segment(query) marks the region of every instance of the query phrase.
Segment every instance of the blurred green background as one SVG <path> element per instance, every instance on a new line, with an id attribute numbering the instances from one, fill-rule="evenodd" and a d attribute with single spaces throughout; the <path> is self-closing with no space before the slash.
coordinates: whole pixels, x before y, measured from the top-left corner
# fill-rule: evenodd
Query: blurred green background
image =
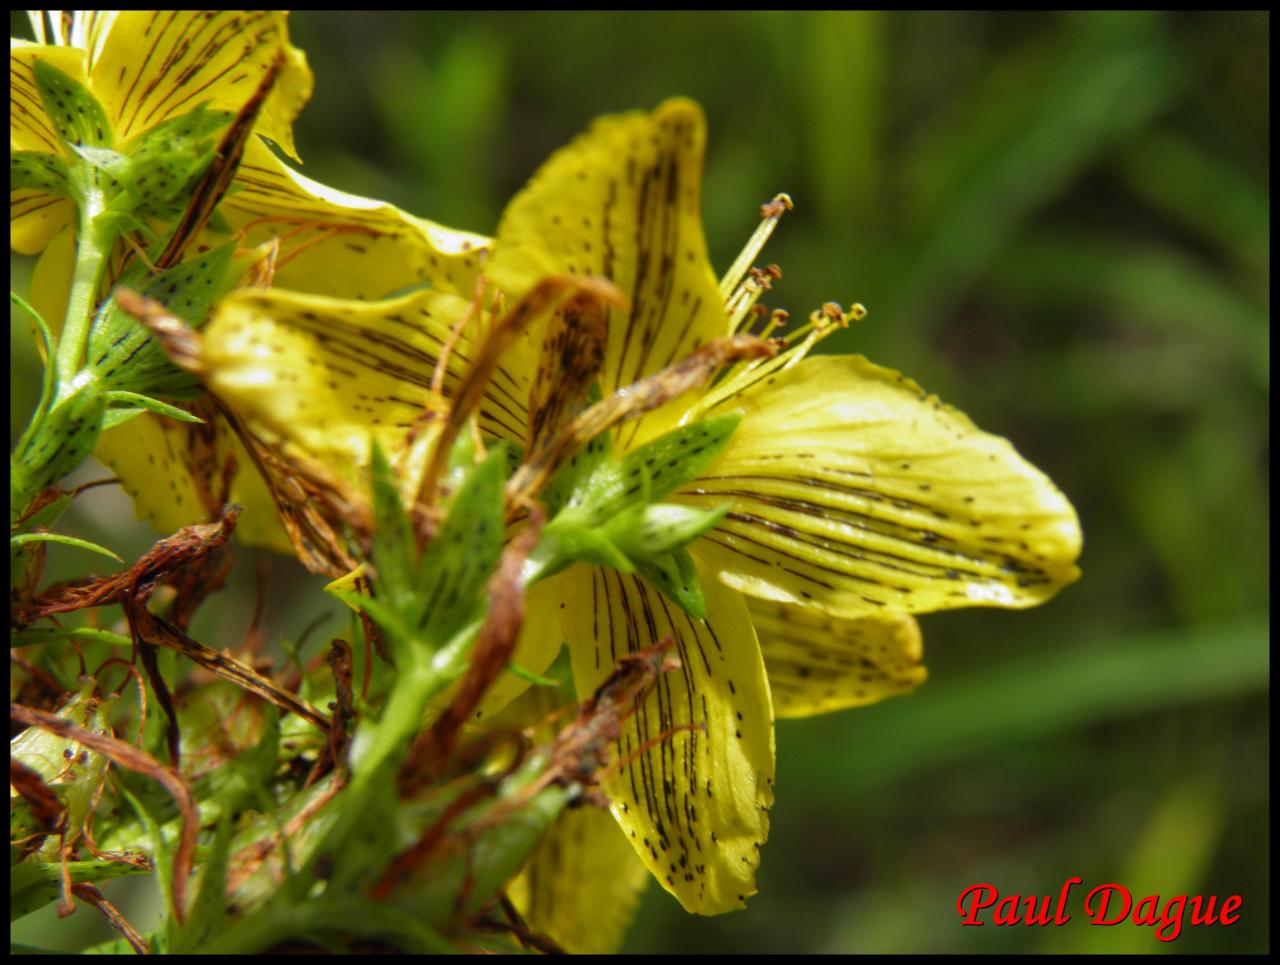
<path id="1" fill-rule="evenodd" d="M 755 226 L 757 205 L 782 189 L 797 201 L 764 256 L 785 270 L 769 304 L 803 315 L 827 299 L 868 305 L 868 321 L 823 343 L 827 352 L 859 352 L 904 371 L 1013 443 L 1072 498 L 1085 529 L 1084 578 L 1047 606 L 1024 613 L 972 610 L 923 618 L 931 680 L 914 695 L 846 714 L 778 724 L 777 801 L 756 895 L 744 912 L 713 919 L 690 918 L 657 886 L 650 888 L 625 948 L 632 951 L 784 952 L 1259 951 L 1269 949 L 1269 476 L 1269 13 L 778 13 L 389 14 L 295 13 L 291 29 L 316 73 L 316 91 L 297 128 L 308 175 L 457 227 L 491 233 L 505 202 L 542 160 L 601 113 L 654 105 L 676 93 L 701 101 L 710 125 L 704 205 L 712 261 L 724 268 Z M 1243 916 L 1232 928 L 1188 929 L 1176 943 L 1158 943 L 1149 927 L 1057 928 L 961 928 L 955 899 L 967 884 L 990 881 L 1004 894 L 1053 894 L 1074 875 L 1147 893 L 1243 895 Z M 127 551 L 151 540 L 108 489 L 83 498 L 66 529 Z M 306 591 L 267 613 L 271 632 L 294 633 L 315 607 L 294 563 L 273 560 L 273 592 Z M 13 424 L 26 420 L 35 370 L 23 326 L 14 326 Z M 246 623 L 205 617 L 204 638 L 217 646 L 238 641 Z M 221 613 L 251 610 L 254 566 L 246 552 L 234 600 Z"/>

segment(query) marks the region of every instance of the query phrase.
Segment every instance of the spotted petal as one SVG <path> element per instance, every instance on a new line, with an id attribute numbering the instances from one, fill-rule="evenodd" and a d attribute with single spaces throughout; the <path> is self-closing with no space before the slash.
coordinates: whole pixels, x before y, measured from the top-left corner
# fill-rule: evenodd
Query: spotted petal
<path id="1" fill-rule="evenodd" d="M 284 54 L 285 63 L 254 128 L 296 159 L 291 126 L 312 91 L 312 77 L 303 53 L 289 43 L 285 12 L 273 11 L 123 11 L 98 26 L 89 66 L 90 86 L 105 108 L 120 142 L 205 103 L 212 109 L 236 112 L 249 100 L 278 54 Z"/>
<path id="2" fill-rule="evenodd" d="M 278 159 L 264 144 L 255 138 L 249 142 L 235 181 L 237 189 L 221 205 L 232 228 L 244 232 L 244 244 L 259 244 L 275 236 L 281 239 L 281 265 L 273 278 L 276 286 L 318 294 L 365 299 L 387 298 L 412 285 L 426 283 L 437 290 L 472 299 L 483 252 L 491 242 L 486 238 L 417 218 L 386 203 L 341 192 L 303 176 Z"/>
<path id="3" fill-rule="evenodd" d="M 607 352 L 600 380 L 605 394 L 664 368 L 707 342 L 730 334 L 717 280 L 710 267 L 700 215 L 705 126 L 700 109 L 689 100 L 670 100 L 653 112 L 607 116 L 548 161 L 508 207 L 500 224 L 490 272 L 504 288 L 522 290 L 547 273 L 593 274 L 610 279 L 627 298 L 629 307 L 609 311 Z M 662 416 L 653 414 L 623 429 L 623 444 L 653 435 L 661 428 Z"/>
<path id="4" fill-rule="evenodd" d="M 725 402 L 721 410 L 743 410 L 742 422 L 717 462 L 681 493 L 695 504 L 714 506 L 731 499 L 733 507 L 723 523 L 696 545 L 699 555 L 728 585 L 755 597 L 811 606 L 849 617 L 984 605 L 1020 608 L 1039 604 L 1076 578 L 1081 536 L 1076 514 L 1062 493 L 1005 440 L 978 430 L 963 414 L 943 404 L 903 376 L 854 356 L 811 358 Z"/>
<path id="5" fill-rule="evenodd" d="M 617 659 L 674 634 L 681 668 L 660 676 L 651 694 L 624 726 L 618 746 L 622 770 L 604 785 L 617 820 L 649 871 L 693 913 L 712 914 L 743 907 L 746 897 L 754 893 L 759 850 L 767 835 L 774 774 L 773 715 L 763 664 L 743 598 L 703 573 L 709 620 L 696 621 L 636 577 L 579 565 L 564 574 L 576 582 L 562 617 L 578 694 L 591 694 L 611 672 Z"/>
<path id="6" fill-rule="evenodd" d="M 776 714 L 780 717 L 803 717 L 874 703 L 886 697 L 908 693 L 925 680 L 927 674 L 921 663 L 921 634 L 916 620 L 907 614 L 859 619 L 841 619 L 814 609 L 748 597 L 748 606 L 763 654 Z"/>
<path id="7" fill-rule="evenodd" d="M 386 451 L 399 451 L 407 431 L 424 412 L 434 371 L 452 327 L 462 316 L 467 304 L 454 296 L 428 291 L 380 302 L 358 302 L 271 289 L 239 291 L 221 302 L 204 331 L 204 366 L 208 385 L 231 406 L 305 449 L 310 455 L 340 465 L 365 464 L 373 431 Z M 516 441 L 523 437 L 523 392 L 512 390 L 504 400 L 511 410 L 486 421 L 485 429 Z M 449 359 L 445 388 L 452 389 L 469 358 L 470 340 L 463 340 Z"/>

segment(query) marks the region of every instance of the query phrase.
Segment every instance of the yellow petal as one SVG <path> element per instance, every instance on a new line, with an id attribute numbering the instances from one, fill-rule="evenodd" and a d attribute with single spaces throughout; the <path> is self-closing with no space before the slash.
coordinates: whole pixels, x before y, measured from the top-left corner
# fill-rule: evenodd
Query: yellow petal
<path id="1" fill-rule="evenodd" d="M 1021 608 L 1041 603 L 1077 577 L 1081 535 L 1075 511 L 1047 477 L 1021 457 L 1006 440 L 980 431 L 963 414 L 939 402 L 903 376 L 858 357 L 813 357 L 729 400 L 719 411 L 742 410 L 745 416 L 723 453 L 701 478 L 681 491 L 694 503 L 712 507 L 732 500 L 733 508 L 723 523 L 697 544 L 698 555 L 729 585 L 755 597 L 815 606 L 846 617 L 987 605 Z"/>
<path id="2" fill-rule="evenodd" d="M 389 204 L 335 190 L 292 170 L 257 139 L 251 139 L 236 177 L 237 189 L 221 205 L 233 229 L 246 230 L 244 245 L 256 245 L 275 237 L 281 238 L 280 265 L 274 279 L 275 286 L 318 294 L 363 299 L 383 298 L 425 281 L 437 290 L 472 299 L 483 253 L 491 242 L 483 236 L 457 231 L 410 215 Z"/>
<path id="3" fill-rule="evenodd" d="M 279 52 L 285 55 L 285 64 L 259 116 L 254 130 L 276 142 L 287 154 L 296 159 L 291 125 L 311 93 L 312 77 L 302 52 L 289 43 L 285 12 L 270 11 L 122 11 L 104 28 L 90 72 L 90 87 L 106 109 L 118 143 L 206 103 L 211 109 L 237 111 L 249 100 Z"/>
<path id="4" fill-rule="evenodd" d="M 204 425 L 181 423 L 146 412 L 119 426 L 101 433 L 93 454 L 120 479 L 123 490 L 133 499 L 136 517 L 166 534 L 188 525 L 208 522 L 216 517 L 221 507 L 222 470 L 230 454 L 237 468 L 226 500 L 244 507 L 237 521 L 236 536 L 242 544 L 267 547 L 279 552 L 293 554 L 292 545 L 278 521 L 273 499 L 241 444 L 222 418 L 212 415 L 210 406 L 199 413 L 208 420 Z M 214 441 L 211 451 L 205 441 L 212 432 Z"/>
<path id="5" fill-rule="evenodd" d="M 559 574 L 529 586 L 525 595 L 525 616 L 516 648 L 511 659 L 517 665 L 535 675 L 542 675 L 553 662 L 565 641 L 561 626 L 561 613 L 573 583 L 566 580 L 566 574 Z M 476 714 L 476 719 L 491 718 L 527 691 L 531 685 L 529 681 L 507 670 L 487 689 Z"/>
<path id="6" fill-rule="evenodd" d="M 775 712 L 780 717 L 802 717 L 860 706 L 913 690 L 926 679 L 919 626 L 913 616 L 902 614 L 884 618 L 844 619 L 827 615 L 816 609 L 748 598 L 748 606 L 760 643 L 769 680 Z"/>
<path id="7" fill-rule="evenodd" d="M 565 952 L 581 954 L 609 954 L 617 951 L 636 910 L 640 892 L 650 877 L 610 813 L 594 807 L 585 806 L 563 812 L 543 838 L 518 877 L 509 886 L 508 895 L 533 931 L 553 939 Z"/>
<path id="8" fill-rule="evenodd" d="M 11 151 L 30 150 L 63 156 L 64 150 L 44 109 L 33 75 L 33 65 L 36 58 L 44 60 L 81 82 L 85 79 L 84 52 L 68 47 L 52 47 L 11 39 L 10 74 L 11 78 L 10 113 Z M 28 189 L 11 191 L 11 248 L 21 254 L 32 255 L 41 252 L 52 237 L 74 218 L 75 209 L 71 199 Z"/>
<path id="9" fill-rule="evenodd" d="M 117 427 L 103 432 L 99 438 L 94 455 L 121 479 L 122 488 L 133 500 L 136 516 L 163 533 L 171 533 L 184 526 L 209 522 L 209 512 L 202 500 L 190 460 L 188 426 L 146 412 Z"/>
<path id="10" fill-rule="evenodd" d="M 575 583 L 562 612 L 578 695 L 590 695 L 613 670 L 617 658 L 674 635 L 681 668 L 660 676 L 652 693 L 624 725 L 618 746 L 622 771 L 602 785 L 613 803 L 612 811 L 646 866 L 689 912 L 711 915 L 741 907 L 754 891 L 759 849 L 767 836 L 774 775 L 773 714 L 763 665 L 743 597 L 702 574 L 709 621 L 695 621 L 638 579 L 609 570 L 577 566 L 565 572 Z"/>
<path id="11" fill-rule="evenodd" d="M 405 449 L 407 431 L 426 410 L 431 382 L 443 346 L 468 305 L 459 298 L 432 290 L 379 302 L 348 301 L 271 289 L 238 291 L 220 303 L 203 332 L 203 364 L 207 384 L 234 409 L 363 487 L 373 434 L 386 451 L 399 456 Z M 519 442 L 523 439 L 529 377 L 499 366 L 481 408 L 480 425 L 494 436 Z M 475 352 L 474 326 L 465 330 L 449 357 L 444 387 L 449 396 Z"/>
<path id="12" fill-rule="evenodd" d="M 30 302 L 45 320 L 55 334 L 59 333 L 64 321 L 75 269 L 76 243 L 74 230 L 68 224 L 45 245 L 33 268 L 30 289 Z"/>
<path id="13" fill-rule="evenodd" d="M 667 366 L 709 341 L 730 334 L 717 280 L 709 264 L 700 213 L 705 126 L 700 108 L 689 100 L 670 100 L 651 113 L 639 112 L 602 118 L 585 134 L 554 155 L 506 209 L 499 230 L 490 272 L 504 288 L 523 288 L 548 273 L 595 274 L 611 280 L 628 299 L 629 308 L 609 311 L 607 351 L 601 381 L 605 395 Z M 664 418 L 656 414 L 623 430 L 623 445 L 658 432 Z"/>

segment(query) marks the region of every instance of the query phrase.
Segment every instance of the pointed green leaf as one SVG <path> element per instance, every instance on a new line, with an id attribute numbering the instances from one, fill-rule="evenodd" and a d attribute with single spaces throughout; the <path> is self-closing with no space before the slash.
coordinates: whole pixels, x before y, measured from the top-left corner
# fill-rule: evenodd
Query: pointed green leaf
<path id="1" fill-rule="evenodd" d="M 111 550 L 85 540 L 60 534 L 35 532 L 16 535 L 11 537 L 11 546 L 22 546 L 37 542 L 53 542 L 72 546 L 102 555 L 123 563 L 123 559 Z"/>
<path id="2" fill-rule="evenodd" d="M 173 365 L 145 328 L 110 299 L 95 322 L 89 338 L 88 364 L 106 388 L 176 398 L 191 397 L 199 388 L 198 380 Z M 236 279 L 233 269 L 234 243 L 228 243 L 184 262 L 149 279 L 145 277 L 145 266 L 141 266 L 121 280 L 121 284 L 140 289 L 143 294 L 162 303 L 174 314 L 195 327 L 205 321 L 214 300 L 226 292 Z"/>
<path id="3" fill-rule="evenodd" d="M 727 503 L 718 507 L 706 509 L 678 504 L 654 504 L 646 506 L 635 514 L 621 514 L 605 527 L 615 545 L 633 559 L 655 559 L 686 545 L 716 526 L 730 510 L 732 504 Z"/>
<path id="4" fill-rule="evenodd" d="M 84 85 L 42 59 L 36 59 L 33 70 L 35 81 L 45 108 L 60 138 L 68 145 L 81 145 L 110 148 L 112 144 L 112 132 L 105 110 Z"/>
<path id="5" fill-rule="evenodd" d="M 504 539 L 503 498 L 506 464 L 505 451 L 499 446 L 491 450 L 485 461 L 473 468 L 451 502 L 446 519 L 424 553 L 417 584 L 420 601 L 417 620 L 428 640 L 442 642 L 448 639 L 485 604 L 484 588 L 498 560 Z"/>
<path id="6" fill-rule="evenodd" d="M 11 153 L 11 190 L 30 189 L 70 197 L 72 193 L 66 162 L 58 156 L 42 152 L 23 151 Z"/>
<path id="7" fill-rule="evenodd" d="M 636 560 L 636 570 L 650 584 L 678 605 L 690 616 L 696 619 L 706 619 L 705 601 L 694 562 L 685 549 L 681 548 L 661 557 L 651 560 Z"/>
<path id="8" fill-rule="evenodd" d="M 35 413 L 32 418 L 33 425 L 52 403 L 55 393 L 55 368 L 52 362 L 56 349 L 56 342 L 47 323 L 36 309 L 20 296 L 11 291 L 10 296 L 12 304 L 16 305 L 26 313 L 33 323 L 33 332 L 38 338 L 44 361 L 40 399 Z"/>
<path id="9" fill-rule="evenodd" d="M 376 570 L 375 588 L 379 597 L 385 599 L 398 610 L 406 606 L 413 586 L 417 551 L 410 519 L 402 504 L 396 474 L 375 436 L 372 441 L 370 467 L 373 502 L 374 532 L 373 560 Z"/>
<path id="10" fill-rule="evenodd" d="M 203 424 L 204 420 L 187 411 L 156 399 L 133 392 L 121 390 L 116 390 L 104 393 L 108 402 L 126 402 L 137 408 L 181 422 Z"/>
<path id="11" fill-rule="evenodd" d="M 232 837 L 230 819 L 225 816 L 218 823 L 213 841 L 206 853 L 202 865 L 200 888 L 184 926 L 174 937 L 173 951 L 179 953 L 196 953 L 216 934 L 223 922 L 226 909 L 225 882 Z"/>

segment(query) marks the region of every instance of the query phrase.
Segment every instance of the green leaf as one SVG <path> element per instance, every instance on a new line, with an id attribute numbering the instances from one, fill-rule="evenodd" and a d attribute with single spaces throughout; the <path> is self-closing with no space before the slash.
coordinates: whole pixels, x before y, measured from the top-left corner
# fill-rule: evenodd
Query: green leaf
<path id="1" fill-rule="evenodd" d="M 15 535 L 11 537 L 11 546 L 22 546 L 38 542 L 52 542 L 72 546 L 102 555 L 122 563 L 123 559 L 112 551 L 104 547 L 82 539 L 61 534 L 36 532 Z"/>
<path id="2" fill-rule="evenodd" d="M 411 625 L 418 624 L 427 640 L 439 643 L 448 640 L 486 604 L 484 589 L 501 552 L 504 535 L 503 490 L 506 474 L 506 457 L 502 446 L 492 448 L 485 461 L 471 469 L 465 481 L 452 499 L 446 519 L 426 549 L 419 570 L 416 586 L 419 598 Z"/>
<path id="3" fill-rule="evenodd" d="M 129 149 L 132 164 L 130 174 L 130 201 L 141 213 L 155 217 L 171 216 L 186 198 L 195 181 L 214 156 L 212 134 L 224 127 L 234 118 L 228 111 L 211 111 L 201 104 L 191 112 L 164 122 L 149 130 L 133 141 Z"/>
<path id="4" fill-rule="evenodd" d="M 11 647 L 35 645 L 71 638 L 89 642 L 99 642 L 117 646 L 132 647 L 132 641 L 127 637 L 104 630 L 85 627 L 54 627 L 28 629 L 14 633 L 11 637 Z"/>
<path id="5" fill-rule="evenodd" d="M 30 189 L 69 197 L 73 195 L 66 162 L 58 156 L 42 152 L 29 151 L 11 152 L 11 190 Z"/>
<path id="6" fill-rule="evenodd" d="M 676 504 L 659 503 L 646 506 L 638 512 L 621 514 L 604 527 L 613 543 L 633 559 L 654 560 L 686 545 L 715 527 L 731 509 L 730 502 L 711 509 L 706 509 Z"/>
<path id="7" fill-rule="evenodd" d="M 232 838 L 230 818 L 225 815 L 218 823 L 213 842 L 206 853 L 202 868 L 199 891 L 192 905 L 184 927 L 175 935 L 172 950 L 178 953 L 197 953 L 215 936 L 223 922 L 226 910 L 225 881 Z"/>
<path id="8" fill-rule="evenodd" d="M 635 560 L 636 569 L 645 580 L 678 605 L 688 614 L 696 619 L 706 619 L 705 601 L 694 562 L 685 549 L 681 548 L 663 556 L 650 560 Z"/>
<path id="9" fill-rule="evenodd" d="M 628 505 L 660 499 L 681 485 L 698 477 L 723 449 L 742 418 L 735 412 L 712 417 L 678 428 L 627 453 L 619 460 L 602 463 L 594 473 L 581 479 L 577 488 L 567 501 L 568 505 L 590 507 L 592 521 L 599 525 L 609 520 Z"/>
<path id="10" fill-rule="evenodd" d="M 56 389 L 55 378 L 55 369 L 52 361 L 56 351 L 56 342 L 47 323 L 36 309 L 20 296 L 10 291 L 11 304 L 16 305 L 26 313 L 33 323 L 33 332 L 38 338 L 43 355 L 44 364 L 41 391 L 36 411 L 32 418 L 32 425 L 39 420 L 53 401 Z"/>
<path id="11" fill-rule="evenodd" d="M 79 82 L 42 59 L 36 59 L 33 68 L 34 78 L 45 108 L 60 138 L 69 146 L 87 146 L 108 148 L 112 147 L 112 131 L 105 110 L 93 95 Z"/>
<path id="12" fill-rule="evenodd" d="M 108 402 L 126 402 L 137 408 L 181 422 L 203 424 L 204 420 L 187 411 L 156 399 L 132 392 L 123 390 L 115 390 L 104 393 Z"/>
<path id="13" fill-rule="evenodd" d="M 106 389 L 173 398 L 191 397 L 199 391 L 199 380 L 174 366 L 144 326 L 122 309 L 113 298 L 106 302 L 90 333 L 87 356 L 88 366 Z M 174 314 L 194 327 L 204 322 L 214 301 L 228 290 L 238 276 L 233 264 L 234 243 L 230 242 L 147 279 L 145 266 L 139 265 L 120 280 L 122 285 L 139 289 L 141 293 L 162 303 Z"/>
<path id="14" fill-rule="evenodd" d="M 37 492 L 54 483 L 73 470 L 92 452 L 100 430 L 105 403 L 97 387 L 89 381 L 55 405 L 43 418 L 31 424 L 11 458 L 11 510 L 23 508 Z"/>
<path id="15" fill-rule="evenodd" d="M 136 796 L 130 792 L 123 782 L 116 780 L 115 785 L 133 809 L 151 841 L 151 857 L 156 874 L 156 879 L 164 904 L 168 909 L 165 931 L 167 942 L 171 945 L 176 933 L 177 921 L 173 904 L 172 886 L 173 874 L 173 853 L 166 844 L 160 825 Z"/>
<path id="16" fill-rule="evenodd" d="M 370 466 L 375 538 L 373 557 L 376 570 L 375 588 L 380 598 L 388 600 L 393 607 L 399 610 L 408 605 L 416 572 L 417 549 L 410 519 L 401 502 L 396 474 L 375 436 L 372 443 Z"/>

